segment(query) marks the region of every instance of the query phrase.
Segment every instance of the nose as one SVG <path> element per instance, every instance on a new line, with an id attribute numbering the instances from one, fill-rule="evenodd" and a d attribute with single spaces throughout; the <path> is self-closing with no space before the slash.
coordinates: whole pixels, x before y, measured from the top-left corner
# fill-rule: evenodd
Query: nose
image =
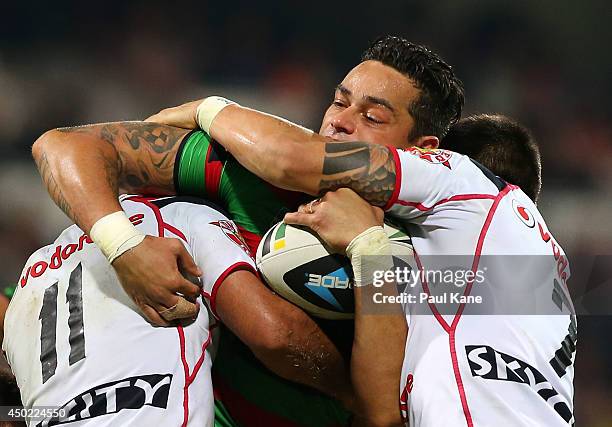
<path id="1" fill-rule="evenodd" d="M 351 134 L 355 132 L 356 126 L 355 116 L 355 112 L 352 107 L 348 107 L 337 113 L 332 119 L 331 124 L 334 129 L 334 133 L 338 133 Z"/>

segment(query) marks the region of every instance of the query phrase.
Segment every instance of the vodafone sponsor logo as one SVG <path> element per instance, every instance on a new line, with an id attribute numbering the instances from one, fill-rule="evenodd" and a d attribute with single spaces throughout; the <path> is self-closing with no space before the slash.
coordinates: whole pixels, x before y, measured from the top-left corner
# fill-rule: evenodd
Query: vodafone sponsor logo
<path id="1" fill-rule="evenodd" d="M 567 281 L 569 277 L 569 263 L 567 257 L 562 253 L 561 248 L 548 231 L 542 224 L 538 222 L 538 226 L 540 234 L 541 239 L 546 243 L 550 243 L 553 255 L 555 260 L 557 264 L 557 273 L 560 280 L 567 288 Z"/>
<path id="2" fill-rule="evenodd" d="M 92 244 L 93 242 L 89 236 L 84 233 L 79 238 L 77 242 L 56 246 L 49 260 L 41 260 L 27 267 L 24 274 L 20 279 L 20 287 L 25 287 L 30 277 L 35 278 L 42 276 L 48 269 L 60 269 L 64 262 L 74 254 L 83 250 L 84 244 Z M 135 214 L 128 219 L 135 225 L 141 224 L 145 216 L 142 214 Z"/>
<path id="3" fill-rule="evenodd" d="M 567 258 L 563 253 L 560 245 L 556 242 L 543 223 L 536 221 L 534 216 L 530 210 L 514 199 L 512 201 L 512 207 L 515 214 L 527 227 L 532 228 L 537 224 L 540 237 L 543 242 L 549 244 L 552 251 L 552 253 L 557 265 L 557 272 L 559 280 L 567 287 L 567 281 L 570 275 L 569 268 L 569 262 Z"/>
<path id="4" fill-rule="evenodd" d="M 516 215 L 527 227 L 532 228 L 534 227 L 536 222 L 534 216 L 529 209 L 519 203 L 517 200 L 513 199 L 512 202 L 512 206 L 513 210 Z"/>

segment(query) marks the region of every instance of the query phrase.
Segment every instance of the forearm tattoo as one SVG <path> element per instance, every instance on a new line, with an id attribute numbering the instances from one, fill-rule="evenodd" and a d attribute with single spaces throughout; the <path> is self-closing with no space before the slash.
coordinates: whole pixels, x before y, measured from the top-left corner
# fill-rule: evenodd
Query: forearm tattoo
<path id="1" fill-rule="evenodd" d="M 323 165 L 322 178 L 319 184 L 319 192 L 322 193 L 344 187 L 349 187 L 373 205 L 384 206 L 391 199 L 395 186 L 396 176 L 395 165 L 392 154 L 387 147 L 360 142 L 349 142 L 345 143 L 327 143 L 325 148 L 326 152 Z"/>

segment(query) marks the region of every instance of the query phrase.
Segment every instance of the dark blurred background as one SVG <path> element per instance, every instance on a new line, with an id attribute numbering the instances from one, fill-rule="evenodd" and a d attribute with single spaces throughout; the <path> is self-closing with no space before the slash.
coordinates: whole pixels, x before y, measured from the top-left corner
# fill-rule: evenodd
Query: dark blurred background
<path id="1" fill-rule="evenodd" d="M 569 254 L 612 255 L 612 105 L 609 100 L 612 93 L 612 8 L 607 1 L 564 2 L 478 1 L 394 2 L 324 1 L 297 2 L 113 1 L 99 2 L 3 2 L 0 17 L 0 181 L 3 201 L 0 205 L 0 284 L 15 283 L 30 252 L 52 241 L 68 220 L 49 200 L 31 161 L 30 146 L 41 133 L 53 127 L 107 121 L 142 119 L 164 107 L 211 95 L 222 95 L 318 129 L 323 112 L 333 97 L 333 88 L 358 61 L 361 51 L 378 35 L 391 32 L 429 46 L 451 63 L 465 84 L 467 97 L 465 115 L 478 112 L 494 112 L 510 115 L 530 127 L 541 145 L 543 157 L 543 190 L 539 206 L 553 233 Z M 579 317 L 579 343 L 576 364 L 576 426 L 612 426 L 612 346 L 610 334 L 612 310 Z M 612 293 L 602 290 L 600 299 L 612 302 Z M 604 275 L 600 282 L 610 284 L 610 276 Z"/>

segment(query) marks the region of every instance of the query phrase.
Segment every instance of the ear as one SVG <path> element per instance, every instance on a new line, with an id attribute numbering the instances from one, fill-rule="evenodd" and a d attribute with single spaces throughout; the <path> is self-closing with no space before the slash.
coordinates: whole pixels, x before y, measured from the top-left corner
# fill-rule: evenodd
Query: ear
<path id="1" fill-rule="evenodd" d="M 440 141 L 439 140 L 436 136 L 428 135 L 430 136 L 422 136 L 416 139 L 414 145 L 420 148 L 427 149 L 437 149 L 439 146 Z"/>

